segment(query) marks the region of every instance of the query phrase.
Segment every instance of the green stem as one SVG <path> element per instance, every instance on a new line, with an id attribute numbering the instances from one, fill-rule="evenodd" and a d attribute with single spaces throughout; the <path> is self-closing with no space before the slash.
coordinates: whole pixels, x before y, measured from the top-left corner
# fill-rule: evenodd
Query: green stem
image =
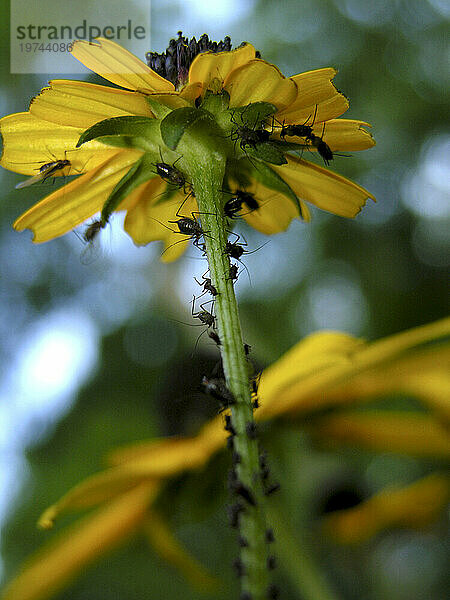
<path id="1" fill-rule="evenodd" d="M 258 444 L 255 438 L 247 434 L 253 422 L 253 408 L 250 389 L 248 362 L 245 355 L 237 304 L 234 291 L 233 280 L 229 278 L 230 260 L 224 250 L 227 239 L 227 223 L 223 213 L 223 199 L 221 191 L 227 157 L 211 147 L 211 141 L 206 134 L 202 145 L 200 132 L 196 132 L 195 141 L 188 135 L 178 149 L 183 155 L 184 165 L 194 189 L 199 208 L 209 266 L 211 280 L 217 291 L 214 307 L 221 344 L 220 348 L 226 384 L 236 400 L 231 410 L 231 421 L 235 432 L 234 441 L 234 457 L 239 457 L 236 466 L 238 480 L 250 494 L 250 501 L 240 498 L 245 507 L 240 516 L 240 534 L 248 544 L 241 548 L 242 588 L 253 600 L 266 600 L 269 582 L 267 567 L 268 548 L 265 537 L 266 533 L 265 498 L 260 473 Z"/>
<path id="2" fill-rule="evenodd" d="M 339 597 L 330 585 L 325 574 L 319 567 L 316 560 L 306 533 L 301 526 L 296 525 L 294 531 L 282 515 L 281 507 L 271 506 L 269 513 L 271 523 L 276 533 L 277 545 L 277 551 L 283 566 L 283 570 L 297 587 L 300 597 L 306 600 L 339 600 Z"/>

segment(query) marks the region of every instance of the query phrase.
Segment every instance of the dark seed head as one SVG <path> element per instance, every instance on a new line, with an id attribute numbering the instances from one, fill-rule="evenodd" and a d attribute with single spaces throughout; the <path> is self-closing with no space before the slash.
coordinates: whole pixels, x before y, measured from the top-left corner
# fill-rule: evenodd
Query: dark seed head
<path id="1" fill-rule="evenodd" d="M 171 39 L 165 52 L 161 54 L 154 52 L 147 52 L 146 57 L 147 63 L 150 68 L 161 76 L 173 83 L 177 89 L 187 81 L 189 69 L 194 59 L 199 53 L 209 51 L 217 53 L 231 50 L 231 40 L 229 36 L 226 36 L 223 41 L 217 42 L 211 41 L 205 33 L 198 39 L 198 43 L 194 36 L 189 40 L 183 36 L 180 30 L 177 39 Z"/>
<path id="2" fill-rule="evenodd" d="M 276 559 L 274 555 L 270 555 L 267 559 L 267 566 L 268 570 L 274 570 L 276 567 Z"/>

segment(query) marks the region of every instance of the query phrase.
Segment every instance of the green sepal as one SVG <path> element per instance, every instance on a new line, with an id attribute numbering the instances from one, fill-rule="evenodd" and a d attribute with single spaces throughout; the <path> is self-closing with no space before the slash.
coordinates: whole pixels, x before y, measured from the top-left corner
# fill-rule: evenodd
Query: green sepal
<path id="1" fill-rule="evenodd" d="M 143 154 L 131 167 L 116 185 L 103 206 L 101 213 L 101 221 L 103 226 L 108 222 L 112 213 L 119 206 L 123 199 L 127 197 L 136 187 L 149 180 L 157 175 L 154 169 L 154 163 L 151 156 Z"/>
<path id="2" fill-rule="evenodd" d="M 211 113 L 202 109 L 198 109 L 191 107 L 185 107 L 174 110 L 163 119 L 160 124 L 161 136 L 165 144 L 172 150 L 176 149 L 185 131 L 191 127 L 195 123 L 202 121 L 210 121 L 211 125 L 216 126 L 215 121 Z"/>
<path id="3" fill-rule="evenodd" d="M 221 93 L 217 94 L 210 90 L 207 90 L 200 107 L 218 116 L 221 115 L 228 109 L 230 101 L 230 95 L 226 90 L 222 90 Z"/>
<path id="4" fill-rule="evenodd" d="M 252 174 L 254 178 L 262 183 L 265 187 L 281 193 L 292 200 L 300 215 L 303 218 L 301 206 L 298 197 L 289 185 L 269 166 L 263 163 L 259 163 L 257 168 L 252 168 Z"/>
<path id="5" fill-rule="evenodd" d="M 123 148 L 143 150 L 147 152 L 154 150 L 158 147 L 147 138 L 142 137 L 124 136 L 106 136 L 102 137 L 96 138 L 96 141 L 100 142 L 106 145 L 115 147 L 119 148 Z"/>
<path id="6" fill-rule="evenodd" d="M 149 105 L 152 112 L 157 119 L 162 119 L 174 109 L 158 102 L 149 96 L 146 96 L 146 101 Z"/>
<path id="7" fill-rule="evenodd" d="M 101 137 L 108 136 L 149 137 L 154 129 L 156 121 L 152 118 L 141 116 L 123 116 L 103 120 L 95 124 L 83 132 L 76 145 L 76 148 L 87 142 Z"/>
<path id="8" fill-rule="evenodd" d="M 237 107 L 230 110 L 233 119 L 236 121 L 236 113 L 240 115 L 241 124 L 251 128 L 260 128 L 262 123 L 265 123 L 266 119 L 277 112 L 277 107 L 271 103 L 265 102 L 255 102 L 241 107 Z"/>
<path id="9" fill-rule="evenodd" d="M 262 142 L 255 145 L 255 147 L 251 146 L 245 148 L 245 153 L 250 156 L 259 160 L 259 161 L 263 161 L 280 166 L 287 163 L 287 159 L 285 158 L 284 153 L 280 150 L 271 142 Z"/>

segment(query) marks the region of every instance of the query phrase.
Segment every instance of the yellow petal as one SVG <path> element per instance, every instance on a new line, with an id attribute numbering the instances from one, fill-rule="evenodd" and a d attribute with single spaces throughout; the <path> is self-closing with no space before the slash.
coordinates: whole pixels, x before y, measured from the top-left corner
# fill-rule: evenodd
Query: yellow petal
<path id="1" fill-rule="evenodd" d="M 337 119 L 331 119 L 324 124 L 320 123 L 311 128 L 316 136 L 321 137 L 330 147 L 333 152 L 342 151 L 353 151 L 364 150 L 373 147 L 376 143 L 372 136 L 364 127 L 372 127 L 367 123 L 359 120 Z M 299 138 L 296 136 L 286 136 L 285 139 L 289 141 L 305 143 L 304 138 Z M 271 136 L 280 139 L 280 131 L 275 129 Z M 318 150 L 313 146 L 309 144 L 309 151 L 314 152 Z"/>
<path id="2" fill-rule="evenodd" d="M 185 100 L 189 104 L 193 104 L 197 98 L 201 95 L 204 88 L 201 82 L 196 82 L 191 84 L 187 84 L 179 93 L 179 97 Z"/>
<path id="3" fill-rule="evenodd" d="M 163 560 L 178 569 L 193 586 L 202 591 L 210 590 L 212 588 L 217 587 L 218 581 L 208 573 L 206 569 L 186 551 L 170 530 L 159 514 L 155 510 L 150 510 L 144 522 L 144 530 L 150 543 Z"/>
<path id="4" fill-rule="evenodd" d="M 119 44 L 103 38 L 97 38 L 94 42 L 82 41 L 76 41 L 73 46 L 72 55 L 89 69 L 116 85 L 133 90 L 143 89 L 152 92 L 164 92 L 174 91 L 173 84 L 161 77 L 135 56 Z"/>
<path id="5" fill-rule="evenodd" d="M 299 213 L 292 200 L 280 193 L 266 187 L 258 182 L 253 181 L 251 185 L 245 188 L 245 192 L 253 194 L 259 205 L 259 209 L 251 211 L 244 205 L 240 214 L 247 222 L 250 225 L 260 232 L 268 235 L 278 233 L 286 230 L 293 219 L 299 217 Z M 233 193 L 239 188 L 238 184 L 234 180 L 233 185 Z M 309 214 L 306 208 L 306 218 Z"/>
<path id="6" fill-rule="evenodd" d="M 357 374 L 339 385 L 334 386 L 327 394 L 328 399 L 337 405 L 345 402 L 350 403 L 364 397 L 370 400 L 383 395 L 399 393 L 412 395 L 435 413 L 436 417 L 442 420 L 446 425 L 450 424 L 450 346 L 435 345 L 430 348 L 409 353 L 394 359 L 391 363 L 382 365 Z"/>
<path id="7" fill-rule="evenodd" d="M 45 88 L 31 102 L 30 111 L 35 117 L 58 124 L 81 128 L 83 130 L 104 119 L 128 115 L 137 115 L 152 116 L 150 108 L 143 95 L 119 89 L 79 81 L 61 80 L 54 80 L 49 83 L 50 87 Z"/>
<path id="8" fill-rule="evenodd" d="M 201 82 L 206 89 L 212 79 L 218 78 L 222 83 L 229 74 L 235 69 L 247 63 L 255 58 L 255 49 L 251 44 L 247 43 L 241 47 L 229 52 L 221 52 L 219 53 L 207 52 L 199 54 L 193 61 L 189 70 L 189 82 L 194 83 Z"/>
<path id="9" fill-rule="evenodd" d="M 435 369 L 428 372 L 422 371 L 420 375 L 410 375 L 405 377 L 401 389 L 417 398 L 430 409 L 435 413 L 436 418 L 440 419 L 445 426 L 450 428 L 450 370 L 441 370 Z M 437 353 L 436 359 L 441 359 L 441 353 Z"/>
<path id="10" fill-rule="evenodd" d="M 362 187 L 339 175 L 302 159 L 287 156 L 288 164 L 280 167 L 274 166 L 272 167 L 294 191 L 298 197 L 309 202 L 322 209 L 337 215 L 350 218 L 354 217 L 358 214 L 368 198 L 374 199 L 373 195 Z"/>
<path id="11" fill-rule="evenodd" d="M 369 344 L 358 347 L 355 340 L 354 350 L 351 350 L 351 337 L 348 352 L 343 344 L 341 353 L 338 348 L 330 351 L 330 355 L 312 352 L 310 356 L 306 350 L 302 358 L 302 346 L 311 338 L 307 338 L 294 347 L 293 352 L 299 352 L 300 359 L 296 362 L 293 360 L 290 367 L 283 357 L 263 373 L 259 389 L 261 405 L 255 415 L 261 419 L 282 414 L 303 414 L 345 402 L 354 402 L 354 397 L 337 397 L 333 394 L 340 384 L 347 384 L 350 378 L 373 368 L 382 368 L 406 353 L 416 349 L 422 344 L 448 336 L 450 332 L 450 317 L 441 320 L 394 335 Z"/>
<path id="12" fill-rule="evenodd" d="M 404 411 L 372 411 L 361 413 L 351 412 L 323 418 L 315 422 L 311 432 L 316 439 L 320 438 L 323 444 L 335 446 L 342 444 L 361 447 L 374 451 L 392 452 L 420 457 L 429 457 L 446 458 L 450 457 L 450 436 L 447 430 L 432 417 L 421 413 L 412 413 Z"/>
<path id="13" fill-rule="evenodd" d="M 169 262 L 176 260 L 184 251 L 191 237 L 179 233 L 176 223 L 170 222 L 178 220 L 176 213 L 185 198 L 179 193 L 175 194 L 170 200 L 158 203 L 158 195 L 166 188 L 166 184 L 159 178 L 155 183 L 151 184 L 148 189 L 143 191 L 141 200 L 132 208 L 128 211 L 124 225 L 125 230 L 137 245 L 144 245 L 156 240 L 164 240 L 166 249 L 162 255 L 162 261 Z M 198 210 L 194 199 L 190 197 L 183 206 L 183 214 L 188 215 L 194 210 Z"/>
<path id="14" fill-rule="evenodd" d="M 180 94 L 172 93 L 169 92 L 165 93 L 160 93 L 144 94 L 143 97 L 147 96 L 148 98 L 157 102 L 173 110 L 179 108 L 185 107 L 190 105 L 190 102 Z"/>
<path id="15" fill-rule="evenodd" d="M 317 105 L 339 94 L 339 93 L 331 81 L 338 72 L 333 68 L 324 68 L 306 72 L 290 77 L 296 83 L 298 91 L 296 98 L 289 107 L 289 112 L 295 112 L 301 109 L 309 108 L 311 106 Z"/>
<path id="16" fill-rule="evenodd" d="M 353 356 L 364 347 L 364 341 L 344 333 L 327 331 L 322 331 L 310 335 L 297 344 L 286 353 L 276 362 L 263 371 L 259 386 L 259 395 L 261 399 L 261 406 L 256 413 L 257 416 L 264 419 L 268 415 L 278 414 L 278 410 L 282 405 L 287 393 L 294 389 L 294 385 L 299 381 L 299 386 L 310 377 L 314 381 L 320 372 L 326 372 L 335 367 L 347 366 L 353 364 Z"/>
<path id="17" fill-rule="evenodd" d="M 390 359 L 396 355 L 410 350 L 415 347 L 432 341 L 436 341 L 444 339 L 450 335 L 450 316 L 422 326 L 416 327 L 400 333 L 384 338 L 369 345 L 359 357 L 361 364 L 365 366 L 373 365 Z"/>
<path id="18" fill-rule="evenodd" d="M 363 128 L 372 126 L 362 121 L 345 119 L 332 119 L 326 122 L 325 127 L 317 126 L 313 128 L 314 133 L 319 136 L 323 135 L 323 139 L 330 147 L 332 151 L 355 151 L 368 149 L 375 145 L 375 141 L 370 133 Z"/>
<path id="19" fill-rule="evenodd" d="M 279 121 L 294 124 L 304 124 L 311 125 L 321 123 L 341 116 L 349 107 L 349 103 L 343 94 L 338 93 L 324 101 L 303 108 L 291 109 L 291 105 L 274 115 Z"/>
<path id="20" fill-rule="evenodd" d="M 111 463 L 122 465 L 116 469 L 117 472 L 121 468 L 123 472 L 132 473 L 138 473 L 142 476 L 157 478 L 168 477 L 185 470 L 197 469 L 205 463 L 209 456 L 208 452 L 205 452 L 205 447 L 197 436 L 188 438 L 165 438 L 152 440 L 116 450 L 110 454 L 109 459 Z M 226 439 L 226 432 L 222 429 L 222 441 Z"/>
<path id="21" fill-rule="evenodd" d="M 111 500 L 126 493 L 144 482 L 153 490 L 154 496 L 159 489 L 160 485 L 156 479 L 143 476 L 140 472 L 118 468 L 116 469 L 108 469 L 89 477 L 71 489 L 54 504 L 45 510 L 38 522 L 39 527 L 46 529 L 53 527 L 55 520 L 60 516 L 67 513 L 86 509 Z"/>
<path id="22" fill-rule="evenodd" d="M 114 451 L 109 458 L 117 467 L 111 468 L 91 476 L 70 490 L 58 501 L 47 509 L 39 519 L 39 525 L 44 528 L 51 528 L 56 518 L 66 513 L 88 508 L 103 502 L 110 500 L 143 482 L 152 483 L 155 495 L 160 485 L 160 479 L 167 478 L 184 471 L 197 469 L 204 465 L 211 454 L 211 443 L 205 445 L 200 436 L 189 438 L 166 438 L 138 444 Z M 221 443 L 225 440 L 226 434 L 222 425 L 221 432 Z"/>
<path id="23" fill-rule="evenodd" d="M 349 104 L 344 95 L 339 92 L 331 81 L 338 72 L 332 68 L 324 68 L 295 75 L 291 79 L 296 83 L 298 91 L 296 99 L 287 107 L 283 110 L 279 111 L 276 116 L 278 120 L 293 124 L 303 124 L 312 125 L 339 116 L 348 109 Z"/>
<path id="24" fill-rule="evenodd" d="M 255 59 L 233 70 L 225 80 L 224 87 L 230 95 L 230 107 L 244 106 L 254 102 L 264 102 L 273 103 L 280 110 L 289 105 L 295 98 L 297 94 L 297 88 L 294 82 L 290 79 L 284 77 L 277 67 L 260 59 Z"/>
<path id="25" fill-rule="evenodd" d="M 33 231 L 34 235 L 33 241 L 38 243 L 47 241 L 64 234 L 83 222 L 102 208 L 113 188 L 140 156 L 141 152 L 133 150 L 116 150 L 116 154 L 111 158 L 50 195 L 32 207 L 14 222 L 14 228 L 19 231 L 29 228 Z"/>
<path id="26" fill-rule="evenodd" d="M 251 212 L 243 216 L 247 223 L 260 232 L 268 235 L 278 233 L 286 230 L 294 218 L 299 218 L 299 213 L 294 205 L 292 200 L 281 194 L 275 192 L 266 188 L 265 187 L 263 192 L 263 186 L 258 186 L 258 200 L 261 200 L 259 209 Z"/>
<path id="27" fill-rule="evenodd" d="M 147 508 L 154 496 L 154 488 L 152 483 L 144 483 L 125 494 L 75 525 L 62 532 L 45 546 L 26 563 L 21 573 L 5 587 L 1 596 L 1 600 L 42 600 L 59 591 L 96 559 L 126 539 L 143 521 Z"/>
<path id="28" fill-rule="evenodd" d="M 436 473 L 419 480 L 404 488 L 397 489 L 393 488 L 383 490 L 368 500 L 353 508 L 332 513 L 324 521 L 324 531 L 343 544 L 356 544 L 366 541 L 384 529 L 392 527 L 403 527 L 422 528 L 433 522 L 445 508 L 450 498 L 450 479 L 445 475 Z"/>
<path id="29" fill-rule="evenodd" d="M 118 152 L 117 148 L 108 147 L 94 140 L 77 149 L 75 147 L 83 129 L 63 126 L 39 119 L 29 113 L 16 113 L 0 119 L 0 131 L 3 142 L 3 153 L 0 161 L 0 165 L 9 170 L 27 175 L 36 175 L 42 165 L 58 160 L 70 160 L 71 166 L 55 173 L 56 176 L 78 174 L 95 167 L 104 162 Z"/>

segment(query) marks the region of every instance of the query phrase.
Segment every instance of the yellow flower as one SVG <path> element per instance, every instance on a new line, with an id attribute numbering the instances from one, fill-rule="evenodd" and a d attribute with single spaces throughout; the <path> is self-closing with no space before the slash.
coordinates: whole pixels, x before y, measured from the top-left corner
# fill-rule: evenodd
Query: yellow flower
<path id="1" fill-rule="evenodd" d="M 354 508 L 338 511 L 326 517 L 323 525 L 325 532 L 341 543 L 348 544 L 357 544 L 365 541 L 384 529 L 395 526 L 421 529 L 437 518 L 448 503 L 450 496 L 450 479 L 446 474 L 434 473 L 403 488 L 393 487 L 385 489 Z"/>
<path id="2" fill-rule="evenodd" d="M 263 372 L 258 391 L 261 405 L 254 415 L 260 421 L 271 418 L 286 419 L 289 425 L 307 426 L 317 440 L 336 443 L 340 441 L 372 449 L 447 459 L 450 453 L 448 425 L 450 410 L 449 345 L 435 343 L 449 336 L 450 318 L 370 343 L 339 332 L 319 332 L 304 339 Z M 40 525 L 49 529 L 56 518 L 65 513 L 99 507 L 92 514 L 61 533 L 25 564 L 22 572 L 5 589 L 1 600 L 40 600 L 63 588 L 68 580 L 80 574 L 85 566 L 137 530 L 152 533 L 150 541 L 161 554 L 203 586 L 211 579 L 188 557 L 151 506 L 166 480 L 187 471 L 199 471 L 224 446 L 228 432 L 224 431 L 223 415 L 219 415 L 204 426 L 195 437 L 153 440 L 118 449 L 109 456 L 110 468 L 89 478 L 71 490 L 41 516 Z M 384 490 L 355 509 L 327 517 L 324 528 L 342 542 L 362 541 L 384 528 L 399 525 L 422 527 L 432 520 L 444 507 L 449 495 L 449 479 L 440 474 L 431 475 L 403 489 Z M 421 402 L 424 410 L 415 412 L 357 411 L 357 406 L 393 392 L 411 394 Z"/>
<path id="3" fill-rule="evenodd" d="M 74 44 L 73 55 L 87 67 L 121 89 L 77 81 L 54 80 L 32 101 L 28 112 L 13 114 L 0 120 L 4 148 L 0 163 L 5 168 L 26 175 L 35 175 L 42 168 L 42 176 L 80 175 L 76 179 L 49 195 L 16 220 L 14 227 L 19 231 L 29 228 L 34 232 L 34 242 L 44 242 L 64 234 L 101 210 L 143 155 L 151 156 L 153 167 L 134 181 L 126 195 L 121 196 L 110 212 L 126 210 L 125 229 L 139 246 L 161 238 L 170 249 L 162 255 L 165 261 L 174 260 L 183 252 L 189 238 L 173 231 L 176 214 L 185 197 L 183 186 L 175 187 L 157 175 L 156 162 L 162 162 L 172 166 L 181 157 L 164 145 L 158 130 L 143 142 L 114 144 L 102 137 L 77 145 L 81 135 L 95 124 L 109 119 L 130 117 L 159 120 L 171 110 L 199 106 L 208 93 L 225 94 L 228 102 L 226 107 L 228 140 L 220 139 L 220 144 L 229 143 L 235 152 L 227 167 L 225 184 L 231 195 L 243 187 L 256 198 L 259 208 L 253 211 L 242 211 L 242 216 L 259 231 L 270 234 L 285 230 L 294 218 L 311 219 L 306 202 L 340 216 L 355 217 L 371 194 L 355 183 L 291 153 L 284 157 L 279 148 L 295 151 L 295 146 L 307 152 L 318 152 L 329 162 L 323 150 L 331 152 L 364 150 L 375 145 L 365 122 L 338 118 L 348 109 L 348 100 L 331 84 L 336 72 L 333 68 L 324 68 L 285 78 L 275 66 L 259 58 L 253 46 L 247 43 L 233 51 L 203 52 L 184 65 L 178 66 L 176 86 L 113 41 L 100 38 L 94 43 L 79 41 Z M 265 178 L 260 175 L 262 158 L 255 153 L 257 144 L 239 137 L 243 128 L 252 129 L 239 107 L 255 106 L 254 102 L 275 106 L 264 126 L 271 129 L 270 138 L 258 146 L 271 149 L 273 166 L 267 166 Z M 192 194 L 183 207 L 183 215 L 189 215 L 198 209 Z M 295 136 L 285 127 L 289 124 L 298 124 L 307 129 L 304 136 Z M 161 194 L 168 188 L 173 196 L 164 202 Z M 187 41 L 181 38 L 175 42 L 185 51 Z"/>

